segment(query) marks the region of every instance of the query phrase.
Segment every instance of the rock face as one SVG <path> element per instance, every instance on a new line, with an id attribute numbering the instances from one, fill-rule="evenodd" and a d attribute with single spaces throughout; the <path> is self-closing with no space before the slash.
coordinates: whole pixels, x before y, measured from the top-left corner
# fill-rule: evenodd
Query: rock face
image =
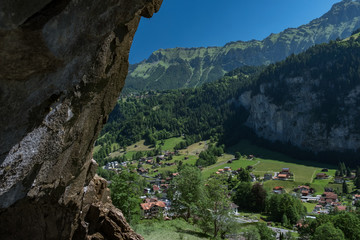
<path id="1" fill-rule="evenodd" d="M 360 111 L 360 93 L 359 70 L 360 58 L 354 57 L 360 53 L 360 37 L 356 42 L 352 39 L 311 48 L 306 52 L 276 65 L 272 74 L 271 67 L 257 80 L 257 84 L 251 89 L 241 93 L 238 100 L 249 112 L 249 116 L 245 123 L 260 137 L 272 141 L 279 141 L 283 143 L 289 143 L 302 149 L 317 153 L 322 152 L 345 152 L 358 153 L 360 148 L 360 127 L 359 123 Z"/>
<path id="2" fill-rule="evenodd" d="M 1 103 L 0 116 L 0 239 L 143 239 L 133 232 L 120 212 L 111 205 L 105 182 L 95 176 L 97 164 L 91 159 L 93 144 L 115 103 L 124 83 L 128 68 L 128 53 L 141 16 L 150 17 L 159 10 L 162 0 L 118 0 L 114 1 L 54 0 L 17 1 L 9 0 L 0 0 L 0 97 Z"/>

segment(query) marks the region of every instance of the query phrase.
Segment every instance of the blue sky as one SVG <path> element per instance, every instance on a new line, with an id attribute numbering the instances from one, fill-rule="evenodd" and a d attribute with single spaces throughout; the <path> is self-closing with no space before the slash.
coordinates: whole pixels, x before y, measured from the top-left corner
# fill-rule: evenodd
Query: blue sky
<path id="1" fill-rule="evenodd" d="M 226 0 L 164 0 L 163 4 L 159 12 L 150 19 L 142 18 L 138 29 L 135 35 L 134 41 L 130 53 L 130 63 L 136 63 L 148 58 L 153 51 L 162 48 L 222 46 L 231 41 L 246 40 L 256 39 L 260 40 L 272 33 L 277 33 L 289 27 L 297 27 L 319 17 L 328 11 L 334 3 L 340 2 L 340 0 Z"/>

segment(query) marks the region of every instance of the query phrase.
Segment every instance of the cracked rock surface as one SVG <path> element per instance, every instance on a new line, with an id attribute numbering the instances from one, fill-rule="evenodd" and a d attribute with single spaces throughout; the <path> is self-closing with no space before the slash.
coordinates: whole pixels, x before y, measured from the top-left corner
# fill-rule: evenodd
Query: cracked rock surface
<path id="1" fill-rule="evenodd" d="M 0 0 L 0 196 L 0 235 L 2 239 L 143 239 L 129 227 L 121 213 L 111 203 L 105 181 L 94 174 L 98 165 L 91 159 L 94 141 L 115 104 L 118 96 L 123 87 L 128 68 L 128 56 L 133 38 L 141 17 L 150 17 L 159 10 L 162 0 L 111 0 L 107 1 L 63 0 Z"/>

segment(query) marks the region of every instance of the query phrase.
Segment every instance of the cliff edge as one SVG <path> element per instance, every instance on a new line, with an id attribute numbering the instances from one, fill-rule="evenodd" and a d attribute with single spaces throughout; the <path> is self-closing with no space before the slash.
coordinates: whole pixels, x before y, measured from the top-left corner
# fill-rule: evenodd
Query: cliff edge
<path id="1" fill-rule="evenodd" d="M 119 210 L 112 206 L 106 182 L 95 175 L 97 164 L 92 159 L 92 151 L 94 142 L 123 87 L 128 68 L 128 56 L 131 44 L 141 16 L 150 17 L 159 10 L 162 0 L 119 0 L 115 1 L 53 0 L 18 1 L 8 0 L 0 0 L 0 7 L 0 167 L 0 239 L 142 239 L 129 226 Z"/>

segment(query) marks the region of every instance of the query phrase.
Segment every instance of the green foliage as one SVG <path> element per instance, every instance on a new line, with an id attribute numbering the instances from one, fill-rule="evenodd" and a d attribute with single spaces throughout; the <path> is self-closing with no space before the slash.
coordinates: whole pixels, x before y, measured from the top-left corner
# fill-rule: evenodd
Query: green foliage
<path id="1" fill-rule="evenodd" d="M 334 227 L 334 225 L 328 222 L 321 225 L 317 228 L 312 238 L 314 240 L 345 240 L 344 233 L 339 229 Z"/>
<path id="2" fill-rule="evenodd" d="M 235 220 L 231 214 L 231 210 L 230 206 L 231 202 L 228 196 L 229 191 L 226 185 L 226 178 L 224 175 L 220 175 L 208 179 L 205 185 L 204 189 L 204 193 L 199 208 L 199 216 L 200 218 L 199 225 L 203 230 L 205 232 L 213 232 L 213 237 L 216 238 L 220 234 L 223 239 L 225 234 L 233 230 L 235 226 Z"/>
<path id="3" fill-rule="evenodd" d="M 240 167 L 240 171 L 237 176 L 238 180 L 242 182 L 250 182 L 252 178 L 251 177 L 249 170 L 241 168 Z"/>
<path id="4" fill-rule="evenodd" d="M 264 240 L 275 240 L 276 238 L 276 234 L 271 229 L 267 227 L 265 223 L 261 223 L 257 225 L 257 228 L 259 232 L 261 238 L 259 239 Z"/>
<path id="5" fill-rule="evenodd" d="M 266 202 L 266 210 L 273 220 L 277 222 L 282 222 L 283 219 L 285 214 L 289 224 L 296 224 L 298 220 L 302 217 L 307 213 L 306 208 L 306 207 L 302 205 L 301 200 L 288 194 L 273 194 L 271 195 L 270 195 Z"/>
<path id="6" fill-rule="evenodd" d="M 308 220 L 303 223 L 303 227 L 299 228 L 299 233 L 302 238 L 310 238 L 311 236 L 315 236 L 311 239 L 347 239 L 351 240 L 360 239 L 360 220 L 359 216 L 355 213 L 349 212 L 340 212 L 333 215 L 318 215 L 316 219 L 312 220 Z M 327 238 L 327 235 L 335 237 L 333 238 Z M 315 238 L 316 235 L 319 238 Z"/>
<path id="7" fill-rule="evenodd" d="M 224 152 L 224 147 L 223 145 L 218 147 L 213 145 L 210 145 L 208 149 L 206 151 L 202 151 L 199 155 L 199 159 L 196 162 L 196 166 L 200 166 L 205 167 L 213 164 L 216 163 L 217 159 L 217 157 L 221 156 Z"/>
<path id="8" fill-rule="evenodd" d="M 249 211 L 257 212 L 261 212 L 265 210 L 266 201 L 267 193 L 264 189 L 262 185 L 260 183 L 256 183 L 252 185 L 248 182 L 240 182 L 234 190 L 233 200 L 239 207 L 239 209 Z"/>
<path id="9" fill-rule="evenodd" d="M 178 177 L 174 178 L 168 191 L 171 197 L 172 201 L 172 209 L 176 214 L 180 215 L 184 215 L 187 220 L 191 217 L 193 211 L 196 210 L 196 207 L 201 198 L 202 194 L 202 187 L 203 185 L 201 177 L 201 171 L 196 167 L 188 164 L 182 166 Z"/>
<path id="10" fill-rule="evenodd" d="M 103 167 L 98 167 L 97 172 L 98 175 L 104 178 L 109 181 L 112 179 L 115 174 L 115 172 L 114 171 L 110 171 L 102 168 Z"/>
<path id="11" fill-rule="evenodd" d="M 140 199 L 141 191 L 143 187 L 138 175 L 138 174 L 131 171 L 124 170 L 119 174 L 114 176 L 111 183 L 110 187 L 111 193 L 111 198 L 114 205 L 122 211 L 125 217 L 130 224 L 135 223 L 139 220 L 140 216 Z"/>

